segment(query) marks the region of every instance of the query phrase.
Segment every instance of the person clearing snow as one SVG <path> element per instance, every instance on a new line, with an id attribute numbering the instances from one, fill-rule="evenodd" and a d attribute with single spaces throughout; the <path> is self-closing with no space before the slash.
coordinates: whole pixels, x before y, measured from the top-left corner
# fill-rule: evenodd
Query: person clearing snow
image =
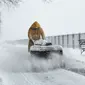
<path id="1" fill-rule="evenodd" d="M 32 42 L 40 39 L 45 39 L 44 31 L 43 30 L 40 25 L 36 20 L 31 26 L 28 31 L 29 44 L 28 45 L 28 51 L 29 51 L 31 46 L 34 45 L 34 42 Z"/>
<path id="2" fill-rule="evenodd" d="M 43 29 L 41 28 L 39 23 L 36 21 L 32 24 L 32 25 L 28 31 L 29 44 L 28 45 L 28 51 L 32 54 L 36 55 L 40 57 L 44 57 L 47 58 L 48 56 L 49 55 L 53 52 L 60 53 L 58 54 L 63 54 L 63 51 L 61 46 L 56 46 L 52 45 L 52 43 L 45 40 L 45 37 Z"/>

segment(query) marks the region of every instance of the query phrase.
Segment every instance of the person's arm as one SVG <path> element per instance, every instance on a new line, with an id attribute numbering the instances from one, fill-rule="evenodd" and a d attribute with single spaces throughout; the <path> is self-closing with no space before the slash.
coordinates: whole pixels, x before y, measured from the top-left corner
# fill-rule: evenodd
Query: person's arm
<path id="1" fill-rule="evenodd" d="M 45 39 L 45 35 L 43 29 L 41 27 L 41 33 L 42 39 Z"/>

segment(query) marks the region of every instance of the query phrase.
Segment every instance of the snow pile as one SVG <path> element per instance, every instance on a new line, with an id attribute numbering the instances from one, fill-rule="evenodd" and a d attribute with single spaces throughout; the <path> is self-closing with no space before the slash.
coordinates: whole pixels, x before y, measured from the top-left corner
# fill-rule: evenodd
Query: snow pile
<path id="1" fill-rule="evenodd" d="M 34 41 L 34 44 L 44 45 L 48 42 L 45 40 L 42 39 Z"/>
<path id="2" fill-rule="evenodd" d="M 77 60 L 83 62 L 85 62 L 85 53 L 84 51 L 81 55 L 81 49 L 75 48 L 76 49 L 70 48 L 64 48 L 64 53 L 66 57 Z"/>

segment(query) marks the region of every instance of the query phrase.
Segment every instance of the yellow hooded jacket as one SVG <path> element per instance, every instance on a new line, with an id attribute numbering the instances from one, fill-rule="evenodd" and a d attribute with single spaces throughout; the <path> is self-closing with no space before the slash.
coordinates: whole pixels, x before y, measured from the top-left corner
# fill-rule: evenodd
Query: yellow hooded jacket
<path id="1" fill-rule="evenodd" d="M 28 31 L 28 36 L 29 40 L 28 49 L 28 51 L 33 44 L 32 40 L 38 40 L 42 37 L 43 40 L 45 37 L 44 32 L 40 25 L 36 20 L 31 26 Z"/>
<path id="2" fill-rule="evenodd" d="M 38 40 L 40 39 L 41 36 L 43 40 L 45 37 L 43 29 L 41 28 L 39 23 L 36 21 L 31 25 L 31 26 L 28 31 L 28 37 L 29 39 Z"/>

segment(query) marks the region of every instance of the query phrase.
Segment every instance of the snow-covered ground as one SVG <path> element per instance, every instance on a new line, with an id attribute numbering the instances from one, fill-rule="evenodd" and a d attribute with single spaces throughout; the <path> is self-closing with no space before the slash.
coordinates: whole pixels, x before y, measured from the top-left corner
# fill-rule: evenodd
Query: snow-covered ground
<path id="1" fill-rule="evenodd" d="M 34 56 L 31 56 L 30 53 L 28 53 L 27 45 L 13 44 L 2 43 L 0 46 L 0 85 L 85 85 L 85 67 L 85 58 L 83 53 L 82 56 L 79 49 L 73 49 L 63 48 L 64 52 L 64 54 L 65 55 L 61 56 L 57 54 L 52 54 L 49 59 L 44 59 L 38 58 Z"/>
<path id="2" fill-rule="evenodd" d="M 75 59 L 81 61 L 85 62 L 85 53 L 84 51 L 81 55 L 81 50 L 77 48 L 73 49 L 74 48 L 69 48 L 69 50 L 66 48 L 64 48 L 64 52 L 67 56 Z"/>

